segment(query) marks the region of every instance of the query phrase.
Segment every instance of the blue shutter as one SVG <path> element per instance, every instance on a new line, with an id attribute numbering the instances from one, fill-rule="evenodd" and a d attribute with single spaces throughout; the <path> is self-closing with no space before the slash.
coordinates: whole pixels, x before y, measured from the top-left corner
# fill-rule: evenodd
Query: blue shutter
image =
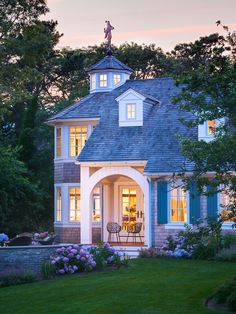
<path id="1" fill-rule="evenodd" d="M 168 207 L 168 195 L 167 191 L 168 183 L 165 181 L 161 181 L 163 182 L 158 182 L 157 187 L 157 213 L 158 223 L 160 224 L 164 224 L 168 222 L 168 217 L 167 219 L 168 213 L 167 215 Z"/>
<path id="2" fill-rule="evenodd" d="M 195 223 L 195 225 L 198 219 L 199 219 L 201 215 L 200 208 L 200 195 L 198 191 L 197 190 L 196 184 L 194 184 L 190 187 L 189 194 L 190 194 L 189 199 L 190 220 L 190 223 L 193 224 Z"/>
<path id="3" fill-rule="evenodd" d="M 207 210 L 208 218 L 212 218 L 216 219 L 218 215 L 218 197 L 217 193 L 214 193 L 207 196 Z M 207 192 L 211 192 L 212 190 L 210 186 L 208 186 L 207 191 Z"/>

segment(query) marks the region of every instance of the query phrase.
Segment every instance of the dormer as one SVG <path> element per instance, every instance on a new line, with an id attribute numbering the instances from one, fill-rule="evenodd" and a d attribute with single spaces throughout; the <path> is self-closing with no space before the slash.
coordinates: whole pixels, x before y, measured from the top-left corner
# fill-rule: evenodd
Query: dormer
<path id="1" fill-rule="evenodd" d="M 148 113 L 152 106 L 160 102 L 152 96 L 148 96 L 140 93 L 131 88 L 116 98 L 117 103 L 118 101 L 119 109 L 119 126 L 121 127 L 138 126 L 143 126 L 143 122 L 145 117 Z"/>
<path id="2" fill-rule="evenodd" d="M 109 50 L 108 55 L 100 61 L 94 65 L 90 67 L 87 71 L 90 77 L 90 93 L 101 92 L 107 92 L 112 90 L 122 85 L 129 79 L 131 74 L 134 71 L 113 56 L 111 50 Z"/>

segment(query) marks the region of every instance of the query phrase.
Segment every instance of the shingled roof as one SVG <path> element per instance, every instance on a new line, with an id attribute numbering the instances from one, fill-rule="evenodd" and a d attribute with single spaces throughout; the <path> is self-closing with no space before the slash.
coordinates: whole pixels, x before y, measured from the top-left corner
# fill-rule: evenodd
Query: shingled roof
<path id="1" fill-rule="evenodd" d="M 87 71 L 88 72 L 94 71 L 97 70 L 109 70 L 111 69 L 116 70 L 120 70 L 124 71 L 133 72 L 133 70 L 117 59 L 113 56 L 112 55 L 108 55 L 105 57 L 97 63 L 89 68 Z"/>
<path id="2" fill-rule="evenodd" d="M 194 119 L 193 114 L 185 111 L 180 111 L 177 105 L 173 105 L 171 101 L 172 97 L 180 92 L 180 88 L 176 86 L 172 78 L 157 78 L 159 79 L 141 80 L 129 80 L 122 86 L 110 92 L 101 92 L 92 94 L 54 116 L 49 120 L 63 120 L 81 118 L 100 118 L 99 122 L 77 159 L 81 162 L 116 161 L 128 161 L 137 160 L 147 161 L 145 172 L 149 173 L 170 172 L 177 172 L 182 170 L 183 164 L 190 172 L 193 166 L 185 160 L 181 153 L 179 142 L 177 138 L 178 135 L 197 138 L 198 133 L 197 128 L 190 129 L 183 125 L 178 119 L 183 118 L 188 121 Z M 119 127 L 119 110 L 117 101 L 115 99 L 130 88 L 144 95 L 148 95 L 160 101 L 153 106 L 145 118 L 142 126 Z"/>

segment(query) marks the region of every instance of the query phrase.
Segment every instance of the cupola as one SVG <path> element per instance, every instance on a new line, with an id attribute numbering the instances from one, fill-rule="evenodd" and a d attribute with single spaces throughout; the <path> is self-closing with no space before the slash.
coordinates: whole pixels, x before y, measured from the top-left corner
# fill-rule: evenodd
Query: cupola
<path id="1" fill-rule="evenodd" d="M 90 93 L 110 91 L 120 86 L 125 83 L 125 81 L 129 79 L 131 74 L 133 70 L 114 57 L 111 52 L 100 61 L 94 65 L 90 67 L 87 71 L 90 77 Z"/>
<path id="2" fill-rule="evenodd" d="M 112 90 L 122 85 L 129 79 L 131 74 L 133 70 L 124 64 L 112 55 L 112 51 L 111 44 L 112 33 L 111 33 L 114 28 L 109 21 L 106 21 L 107 26 L 104 30 L 105 35 L 105 39 L 107 39 L 107 56 L 105 57 L 94 65 L 90 67 L 87 71 L 90 77 L 90 93 L 101 92 L 107 92 Z"/>

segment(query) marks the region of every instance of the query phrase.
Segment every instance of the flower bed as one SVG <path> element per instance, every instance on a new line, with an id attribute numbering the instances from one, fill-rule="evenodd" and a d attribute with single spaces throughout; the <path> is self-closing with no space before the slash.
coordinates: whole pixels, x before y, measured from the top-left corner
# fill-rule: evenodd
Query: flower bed
<path id="1" fill-rule="evenodd" d="M 87 272 L 91 271 L 95 269 L 100 269 L 105 266 L 112 265 L 118 267 L 122 265 L 127 265 L 128 261 L 127 257 L 123 254 L 116 252 L 114 248 L 107 243 L 96 246 L 87 246 L 87 247 L 76 245 L 72 245 L 68 247 L 62 247 L 57 249 L 55 256 L 51 257 L 51 265 L 55 273 L 60 275 L 77 273 L 78 272 Z"/>

